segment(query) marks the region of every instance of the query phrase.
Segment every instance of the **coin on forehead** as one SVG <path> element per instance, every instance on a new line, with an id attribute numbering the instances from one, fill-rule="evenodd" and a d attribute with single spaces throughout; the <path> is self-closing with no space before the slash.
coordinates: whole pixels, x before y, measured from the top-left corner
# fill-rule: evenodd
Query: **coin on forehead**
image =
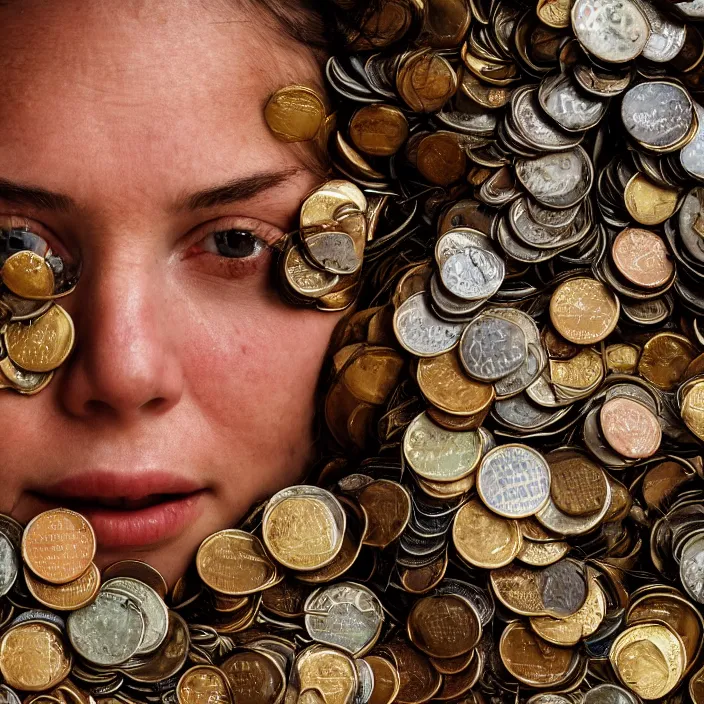
<path id="1" fill-rule="evenodd" d="M 647 18 L 635 3 L 630 0 L 617 0 L 616 5 L 610 4 L 608 0 L 577 0 L 572 6 L 571 14 L 572 28 L 581 45 L 598 59 L 611 63 L 622 63 L 633 60 L 643 52 L 650 35 L 650 28 Z"/>
<path id="2" fill-rule="evenodd" d="M 618 299 L 600 282 L 594 279 L 583 277 L 577 277 L 560 284 L 552 294 L 549 309 L 551 321 L 556 330 L 570 342 L 583 345 L 596 343 L 606 338 L 616 327 L 620 310 Z"/>
<path id="3" fill-rule="evenodd" d="M 374 681 L 373 691 L 368 704 L 391 704 L 395 699 L 400 687 L 400 680 L 397 668 L 387 658 L 376 655 L 370 655 L 365 657 L 365 661 L 368 663 L 372 670 Z"/>
<path id="4" fill-rule="evenodd" d="M 100 572 L 93 562 L 86 571 L 76 580 L 60 585 L 51 584 L 37 579 L 28 569 L 24 569 L 25 582 L 29 591 L 40 603 L 49 608 L 60 611 L 72 611 L 83 607 L 92 601 L 100 587 Z"/>
<path id="5" fill-rule="evenodd" d="M 363 539 L 363 543 L 374 547 L 385 548 L 398 538 L 407 526 L 411 512 L 411 499 L 407 489 L 400 484 L 389 480 L 381 479 L 372 482 L 361 490 L 357 499 L 367 515 L 368 525 Z"/>
<path id="6" fill-rule="evenodd" d="M 316 91 L 306 86 L 298 85 L 290 85 L 276 91 L 269 99 L 264 111 L 265 118 L 270 129 L 279 140 L 286 142 L 308 141 L 314 138 L 325 120 L 326 112 L 323 101 Z"/>
<path id="7" fill-rule="evenodd" d="M 426 413 L 421 413 L 408 425 L 403 438 L 403 453 L 408 464 L 417 475 L 430 481 L 451 482 L 464 478 L 474 471 L 480 458 L 482 449 L 482 440 L 480 434 L 476 431 L 455 432 L 446 430 L 432 422 Z"/>
<path id="8" fill-rule="evenodd" d="M 547 454 L 545 458 L 550 468 L 551 478 L 551 498 L 559 510 L 569 515 L 576 516 L 588 515 L 601 510 L 606 500 L 608 491 L 606 475 L 603 470 L 583 453 L 576 451 L 567 450 L 563 451 L 558 450 Z"/>
<path id="9" fill-rule="evenodd" d="M 17 365 L 27 372 L 49 372 L 60 366 L 69 355 L 74 344 L 75 332 L 71 318 L 61 306 L 54 304 L 42 315 L 27 323 L 15 322 L 8 324 L 4 334 L 4 341 L 8 356 Z"/>
<path id="10" fill-rule="evenodd" d="M 0 277 L 5 286 L 17 295 L 27 299 L 43 299 L 51 296 L 54 290 L 54 276 L 53 271 L 43 256 L 29 250 L 23 250 L 13 254 L 6 259 L 0 271 Z"/>
<path id="11" fill-rule="evenodd" d="M 220 668 L 209 665 L 197 665 L 187 670 L 181 677 L 176 686 L 176 696 L 179 704 L 230 704 L 234 700 L 226 677 Z"/>
<path id="12" fill-rule="evenodd" d="M 468 325 L 462 335 L 460 343 L 460 360 L 467 373 L 475 379 L 486 382 L 498 380 L 517 370 L 524 362 L 527 352 L 525 334 L 520 326 L 509 320 L 486 314 L 480 314 Z"/>
<path id="13" fill-rule="evenodd" d="M 140 647 L 144 633 L 144 618 L 138 605 L 129 594 L 102 590 L 91 604 L 71 613 L 67 620 L 67 633 L 74 650 L 89 662 L 96 665 L 113 666 L 121 664 L 136 654 Z"/>
<path id="14" fill-rule="evenodd" d="M 92 527 L 84 517 L 77 513 L 67 509 L 59 508 L 44 512 L 32 519 L 25 529 L 22 541 L 22 556 L 27 567 L 39 578 L 52 584 L 64 584 L 78 578 L 90 567 L 96 551 L 96 542 Z"/>
<path id="15" fill-rule="evenodd" d="M 279 492 L 270 499 L 262 519 L 262 533 L 264 542 L 272 556 L 281 564 L 288 568 L 303 571 L 313 571 L 331 563 L 341 549 L 345 532 L 346 517 L 341 505 L 330 492 L 312 486 L 294 486 Z"/>
<path id="16" fill-rule="evenodd" d="M 393 321 L 394 331 L 400 345 L 407 351 L 419 357 L 430 357 L 439 355 L 452 349 L 458 342 L 465 325 L 461 323 L 450 323 L 442 320 L 435 315 L 430 307 L 427 293 L 421 292 L 408 297 L 395 311 Z"/>
<path id="17" fill-rule="evenodd" d="M 409 129 L 407 119 L 401 110 L 394 106 L 383 104 L 374 104 L 364 106 L 356 111 L 350 120 L 349 129 L 350 137 L 357 148 L 369 155 L 386 157 L 395 154 L 403 145 L 408 137 Z"/>
<path id="18" fill-rule="evenodd" d="M 6 684 L 19 690 L 28 692 L 43 691 L 51 689 L 68 676 L 71 670 L 72 659 L 58 628 L 43 622 L 28 622 L 9 628 L 0 639 L 0 671 Z"/>
<path id="19" fill-rule="evenodd" d="M 472 565 L 485 569 L 494 569 L 508 565 L 521 550 L 522 540 L 518 521 L 505 519 L 486 509 L 480 501 L 473 499 L 461 507 L 454 517 L 452 533 L 453 543 L 461 557 Z"/>
<path id="20" fill-rule="evenodd" d="M 470 651 L 477 645 L 481 637 L 482 630 L 479 616 L 476 610 L 469 601 L 457 595 L 446 594 L 426 597 L 417 600 L 408 615 L 407 630 L 410 641 L 423 652 L 433 657 L 446 658 L 457 657 Z"/>
<path id="21" fill-rule="evenodd" d="M 614 241 L 611 252 L 615 264 L 618 270 L 624 277 L 637 286 L 644 288 L 657 288 L 667 283 L 674 273 L 674 266 L 663 239 L 655 233 L 639 228 L 627 228 L 620 232 Z"/>
<path id="22" fill-rule="evenodd" d="M 310 637 L 317 642 L 338 647 L 356 657 L 362 655 L 372 647 L 378 636 L 382 625 L 383 617 L 382 607 L 378 599 L 367 587 L 351 582 L 342 582 L 319 588 L 309 596 L 305 604 L 305 627 Z"/>
<path id="23" fill-rule="evenodd" d="M 642 174 L 637 172 L 627 183 L 624 192 L 624 203 L 631 217 L 637 222 L 643 225 L 650 226 L 661 224 L 672 216 L 676 211 L 679 199 L 679 189 L 664 186 L 654 183 Z"/>
<path id="24" fill-rule="evenodd" d="M 493 512 L 508 518 L 523 518 L 535 514 L 547 503 L 550 493 L 550 471 L 547 463 L 541 454 L 528 446 L 517 444 L 499 445 L 485 455 L 478 469 L 477 484 L 478 493 L 484 504 Z"/>
<path id="25" fill-rule="evenodd" d="M 11 540 L 4 533 L 0 532 L 0 598 L 8 593 L 15 583 L 18 574 L 19 566 L 16 552 Z"/>
<path id="26" fill-rule="evenodd" d="M 358 674 L 351 657 L 338 650 L 320 645 L 313 645 L 299 653 L 294 664 L 295 674 L 299 683 L 300 691 L 313 690 L 318 690 L 325 704 L 352 704 L 358 685 Z"/>
<path id="27" fill-rule="evenodd" d="M 260 650 L 246 649 L 236 653 L 223 662 L 220 667 L 228 682 L 237 702 L 241 704 L 275 704 L 281 701 L 286 685 L 286 678 L 282 669 L 275 659 L 269 654 Z"/>
<path id="28" fill-rule="evenodd" d="M 609 659 L 615 672 L 621 681 L 644 700 L 660 699 L 673 690 L 680 680 L 685 668 L 685 647 L 678 634 L 662 621 L 637 623 L 627 628 L 616 637 L 609 652 Z"/>
<path id="29" fill-rule="evenodd" d="M 603 437 L 614 450 L 624 457 L 634 459 L 642 459 L 652 456 L 658 449 L 660 445 L 662 434 L 658 419 L 648 407 L 636 400 L 624 397 L 614 397 L 603 404 L 599 416 Z"/>

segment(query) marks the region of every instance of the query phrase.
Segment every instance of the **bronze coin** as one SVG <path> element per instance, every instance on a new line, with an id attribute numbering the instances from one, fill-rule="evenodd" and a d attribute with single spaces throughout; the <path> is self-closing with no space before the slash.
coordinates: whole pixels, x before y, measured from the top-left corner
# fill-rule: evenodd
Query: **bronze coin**
<path id="1" fill-rule="evenodd" d="M 97 594 L 101 584 L 100 572 L 93 562 L 86 571 L 76 580 L 60 585 L 44 582 L 38 579 L 26 568 L 24 569 L 25 582 L 30 593 L 43 605 L 58 611 L 73 611 L 89 604 Z"/>
<path id="2" fill-rule="evenodd" d="M 683 376 L 688 366 L 696 356 L 696 348 L 685 336 L 669 332 L 665 332 L 653 336 L 645 344 L 638 365 L 638 372 L 646 379 L 660 389 L 667 391 L 673 390 Z"/>
<path id="3" fill-rule="evenodd" d="M 661 287 L 668 282 L 674 273 L 674 266 L 666 246 L 662 238 L 651 231 L 638 228 L 626 228 L 615 238 L 611 251 L 614 262 L 619 272 L 628 280 L 637 286 L 648 289 Z"/>
<path id="4" fill-rule="evenodd" d="M 662 433 L 658 419 L 648 407 L 638 401 L 624 397 L 614 397 L 604 403 L 600 411 L 600 420 L 603 436 L 611 447 L 625 458 L 642 459 L 652 456 L 659 449 Z"/>
<path id="5" fill-rule="evenodd" d="M 545 456 L 551 471 L 551 497 L 558 509 L 571 516 L 582 516 L 591 514 L 600 510 L 607 498 L 607 480 L 604 471 L 584 454 L 577 452 L 564 452 L 556 451 Z"/>
<path id="6" fill-rule="evenodd" d="M 458 180 L 464 176 L 467 166 L 467 157 L 457 137 L 454 133 L 440 131 L 425 137 L 419 144 L 417 156 L 417 167 L 420 173 L 432 184 L 446 186 Z"/>
<path id="7" fill-rule="evenodd" d="M 368 655 L 364 659 L 371 668 L 374 678 L 374 686 L 368 704 L 390 704 L 395 700 L 400 688 L 400 679 L 398 671 L 394 665 L 387 659 L 383 657 L 375 655 Z"/>
<path id="8" fill-rule="evenodd" d="M 236 702 L 243 704 L 275 704 L 281 700 L 286 684 L 286 680 L 284 672 L 272 657 L 260 651 L 245 649 L 227 658 L 220 666 L 230 685 Z"/>
<path id="9" fill-rule="evenodd" d="M 408 523 L 411 512 L 411 500 L 407 490 L 400 484 L 387 480 L 377 480 L 365 487 L 358 496 L 358 501 L 366 512 L 368 521 L 367 530 L 363 539 L 363 543 L 374 547 L 385 548 L 400 536 Z"/>
<path id="10" fill-rule="evenodd" d="M 369 155 L 387 157 L 396 153 L 403 145 L 408 137 L 409 131 L 408 123 L 402 111 L 394 106 L 382 104 L 375 104 L 365 106 L 356 111 L 350 120 L 349 131 L 350 137 L 357 148 Z"/>

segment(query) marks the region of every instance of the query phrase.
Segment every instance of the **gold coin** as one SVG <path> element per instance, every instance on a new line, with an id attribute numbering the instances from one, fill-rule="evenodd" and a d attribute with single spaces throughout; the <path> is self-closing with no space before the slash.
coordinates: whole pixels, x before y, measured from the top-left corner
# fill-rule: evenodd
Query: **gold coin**
<path id="1" fill-rule="evenodd" d="M 200 577 L 207 586 L 220 593 L 233 596 L 248 595 L 267 588 L 281 578 L 275 564 L 271 561 L 258 538 L 242 530 L 225 529 L 211 535 L 201 543 L 196 556 L 196 568 Z"/>
<path id="2" fill-rule="evenodd" d="M 562 451 L 558 450 L 545 455 L 551 474 L 551 484 L 550 488 L 552 500 L 560 511 L 571 516 L 584 516 L 600 511 L 603 507 L 608 495 L 607 479 L 603 470 L 585 455 L 576 451 Z"/>
<path id="3" fill-rule="evenodd" d="M 261 651 L 246 649 L 234 654 L 226 659 L 220 666 L 228 681 L 238 704 L 276 704 L 281 701 L 286 685 L 286 675 L 273 657 Z"/>
<path id="4" fill-rule="evenodd" d="M 353 205 L 361 212 L 365 212 L 367 208 L 367 202 L 365 196 L 359 188 L 350 182 L 342 180 L 332 180 L 325 183 L 310 194 L 302 203 L 299 217 L 301 230 L 305 231 L 309 230 L 315 232 L 324 226 L 330 227 L 339 225 L 337 218 L 339 210 L 343 207 Z"/>
<path id="5" fill-rule="evenodd" d="M 638 228 L 627 228 L 620 232 L 613 243 L 611 253 L 617 269 L 626 279 L 637 286 L 644 288 L 658 288 L 666 284 L 672 277 L 674 273 L 674 266 L 663 238 L 652 232 Z"/>
<path id="6" fill-rule="evenodd" d="M 515 613 L 526 616 L 541 616 L 546 614 L 538 582 L 540 571 L 514 564 L 490 572 L 490 581 L 494 595 L 502 604 Z"/>
<path id="7" fill-rule="evenodd" d="M 688 366 L 697 355 L 696 349 L 686 337 L 677 333 L 664 332 L 653 336 L 644 344 L 638 367 L 638 371 L 640 375 L 659 388 L 666 391 L 670 391 L 674 389 L 682 378 Z"/>
<path id="8" fill-rule="evenodd" d="M 8 685 L 19 690 L 32 692 L 50 690 L 68 676 L 71 670 L 72 661 L 70 652 L 56 627 L 43 623 L 30 622 L 15 626 L 6 631 L 0 639 L 0 672 Z"/>
<path id="9" fill-rule="evenodd" d="M 651 456 L 659 449 L 662 433 L 658 419 L 647 406 L 631 398 L 616 396 L 605 402 L 601 408 L 599 413 L 602 433 L 608 444 L 618 453 L 624 457 L 634 459 L 643 459 Z"/>
<path id="10" fill-rule="evenodd" d="M 536 11 L 539 18 L 542 22 L 550 27 L 561 29 L 566 28 L 570 26 L 570 13 L 571 5 L 568 0 L 538 0 Z"/>
<path id="11" fill-rule="evenodd" d="M 490 411 L 491 406 L 489 404 L 486 408 L 474 414 L 466 416 L 460 416 L 449 414 L 431 405 L 426 411 L 429 418 L 437 425 L 444 429 L 457 432 L 461 431 L 476 430 L 480 427 Z"/>
<path id="12" fill-rule="evenodd" d="M 233 697 L 227 680 L 224 674 L 219 668 L 208 665 L 197 665 L 187 670 L 180 678 L 176 687 L 176 695 L 179 704 L 231 704 Z"/>
<path id="13" fill-rule="evenodd" d="M 358 496 L 358 501 L 367 515 L 368 523 L 366 532 L 363 539 L 363 543 L 374 547 L 385 548 L 398 538 L 407 526 L 411 513 L 411 500 L 408 491 L 401 485 L 396 482 L 381 479 L 373 482 L 365 487 Z"/>
<path id="14" fill-rule="evenodd" d="M 319 569 L 332 562 L 342 547 L 346 521 L 344 511 L 333 495 L 322 490 L 317 490 L 317 495 L 295 494 L 301 487 L 293 487 L 293 491 L 285 490 L 271 499 L 263 518 L 262 529 L 264 541 L 269 551 L 278 562 L 288 568 L 301 571 L 311 571 Z"/>
<path id="15" fill-rule="evenodd" d="M 438 131 L 422 139 L 418 147 L 417 156 L 417 168 L 424 178 L 434 185 L 446 186 L 457 181 L 464 176 L 467 166 L 467 157 L 456 134 L 444 131 Z"/>
<path id="16" fill-rule="evenodd" d="M 684 374 L 683 379 L 685 380 L 704 373 L 704 352 L 695 357 L 689 365 Z"/>
<path id="17" fill-rule="evenodd" d="M 627 628 L 618 635 L 611 646 L 609 658 L 614 670 L 623 684 L 645 700 L 655 700 L 664 697 L 676 687 L 685 669 L 686 659 L 685 647 L 679 635 L 669 626 L 659 622 L 641 622 Z"/>
<path id="18" fill-rule="evenodd" d="M 549 360 L 549 367 L 550 375 L 552 383 L 565 387 L 581 390 L 588 389 L 599 383 L 603 379 L 605 372 L 602 356 L 592 348 L 585 348 L 568 360 Z"/>
<path id="19" fill-rule="evenodd" d="M 95 564 L 91 563 L 88 569 L 78 579 L 61 585 L 51 584 L 37 579 L 26 567 L 24 571 L 25 581 L 29 591 L 36 600 L 49 608 L 60 611 L 73 611 L 89 604 L 97 594 L 100 586 L 100 573 Z"/>
<path id="20" fill-rule="evenodd" d="M 457 674 L 463 671 L 469 666 L 476 655 L 476 649 L 475 649 L 463 655 L 453 658 L 447 658 L 443 659 L 437 658 L 430 658 L 431 663 L 439 673 L 444 675 L 453 674 Z"/>
<path id="21" fill-rule="evenodd" d="M 570 545 L 564 541 L 546 542 L 538 542 L 527 539 L 524 539 L 521 549 L 516 558 L 527 565 L 537 567 L 545 567 L 555 563 L 566 556 L 570 549 Z"/>
<path id="22" fill-rule="evenodd" d="M 75 332 L 71 318 L 61 306 L 54 304 L 44 314 L 28 323 L 18 322 L 10 323 L 5 330 L 4 339 L 8 355 L 13 362 L 24 370 L 31 372 L 49 372 L 60 366 L 69 355 L 74 344 Z"/>
<path id="23" fill-rule="evenodd" d="M 386 157 L 395 154 L 403 145 L 408 137 L 409 131 L 408 123 L 402 111 L 396 107 L 382 104 L 375 104 L 365 106 L 356 111 L 350 120 L 349 131 L 350 137 L 357 148 L 369 155 Z"/>
<path id="24" fill-rule="evenodd" d="M 264 112 L 266 121 L 270 129 L 279 140 L 286 142 L 294 142 L 307 141 L 314 138 L 323 124 L 326 116 L 325 106 L 321 98 L 316 91 L 308 87 L 300 85 L 290 85 L 276 91 L 269 99 Z"/>
<path id="25" fill-rule="evenodd" d="M 639 172 L 630 179 L 625 188 L 624 195 L 625 205 L 633 220 L 643 225 L 651 226 L 663 223 L 673 215 L 677 207 L 679 195 L 679 189 L 664 187 L 654 183 Z"/>
<path id="26" fill-rule="evenodd" d="M 704 666 L 702 666 L 690 679 L 688 690 L 694 704 L 704 704 Z"/>
<path id="27" fill-rule="evenodd" d="M 60 585 L 76 580 L 90 568 L 96 551 L 96 542 L 92 527 L 83 516 L 67 509 L 58 508 L 41 513 L 29 522 L 24 531 L 22 541 L 22 557 L 27 567 L 40 579 L 51 584 Z"/>
<path id="28" fill-rule="evenodd" d="M 366 348 L 351 361 L 343 370 L 343 380 L 348 389 L 359 401 L 376 405 L 383 404 L 397 385 L 400 375 L 404 368 L 404 361 L 400 354 L 393 349 L 375 346 Z"/>
<path id="29" fill-rule="evenodd" d="M 556 687 L 563 683 L 570 674 L 575 654 L 572 650 L 551 645 L 537 636 L 523 622 L 515 621 L 508 624 L 499 640 L 499 654 L 506 669 L 520 682 L 532 687 Z"/>
<path id="30" fill-rule="evenodd" d="M 617 343 L 607 346 L 605 353 L 607 370 L 612 373 L 633 374 L 636 370 L 640 355 L 640 348 L 634 345 L 626 343 Z"/>
<path id="31" fill-rule="evenodd" d="M 33 395 L 38 393 L 46 387 L 54 376 L 54 372 L 42 373 L 28 372 L 19 368 L 7 357 L 0 361 L 0 371 L 4 378 L 0 384 L 2 388 L 12 388 L 18 392 L 25 395 Z M 6 379 L 9 384 L 4 384 Z"/>
<path id="32" fill-rule="evenodd" d="M 357 691 L 358 681 L 357 672 L 352 658 L 337 650 L 319 645 L 312 645 L 298 655 L 294 665 L 301 691 L 317 688 L 326 704 L 351 704 Z"/>
<path id="33" fill-rule="evenodd" d="M 7 258 L 0 271 L 0 277 L 7 288 L 17 295 L 27 299 L 44 299 L 52 295 L 54 291 L 54 276 L 53 271 L 44 258 L 34 252 L 28 250 L 24 250 L 15 253 Z"/>
<path id="34" fill-rule="evenodd" d="M 462 558 L 472 565 L 485 569 L 495 569 L 509 564 L 521 550 L 522 538 L 518 521 L 503 518 L 486 509 L 480 501 L 473 499 L 460 508 L 455 515 L 452 532 L 453 544 Z"/>
<path id="35" fill-rule="evenodd" d="M 695 383 L 688 391 L 684 397 L 682 404 L 681 413 L 682 418 L 685 424 L 690 431 L 701 440 L 704 440 L 704 380 Z"/>
<path id="36" fill-rule="evenodd" d="M 296 618 L 304 616 L 304 605 L 313 588 L 294 579 L 285 578 L 280 582 L 262 592 L 262 606 L 276 615 L 286 618 Z"/>
<path id="37" fill-rule="evenodd" d="M 400 681 L 399 674 L 396 668 L 388 659 L 375 655 L 368 655 L 364 659 L 372 670 L 374 685 L 368 704 L 392 704 L 396 697 L 400 688 Z"/>
<path id="38" fill-rule="evenodd" d="M 419 487 L 423 492 L 432 497 L 440 499 L 445 499 L 454 498 L 466 494 L 473 489 L 476 483 L 476 474 L 472 473 L 466 477 L 452 482 L 433 481 L 424 479 L 420 477 L 416 478 Z"/>
<path id="39" fill-rule="evenodd" d="M 428 401 L 447 414 L 465 416 L 475 414 L 488 408 L 495 397 L 494 385 L 471 380 L 463 371 L 455 350 L 451 350 L 438 356 L 418 359 L 416 377 L 421 391 Z"/>
<path id="40" fill-rule="evenodd" d="M 599 281 L 589 278 L 574 278 L 563 283 L 556 288 L 551 298 L 549 309 L 551 321 L 558 333 L 571 342 L 582 345 L 594 344 L 606 338 L 616 327 L 620 310 L 618 299 Z"/>
<path id="41" fill-rule="evenodd" d="M 477 645 L 481 637 L 482 629 L 478 613 L 468 600 L 453 594 L 425 597 L 416 601 L 408 615 L 407 630 L 410 641 L 423 652 L 429 656 L 441 658 L 453 658 L 467 653 Z"/>

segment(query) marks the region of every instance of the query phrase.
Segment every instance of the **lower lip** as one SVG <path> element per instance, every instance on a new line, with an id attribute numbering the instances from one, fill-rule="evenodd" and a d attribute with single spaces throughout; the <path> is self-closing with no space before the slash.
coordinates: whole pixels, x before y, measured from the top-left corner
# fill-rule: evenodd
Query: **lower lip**
<path id="1" fill-rule="evenodd" d="M 99 548 L 107 549 L 144 547 L 170 540 L 179 536 L 189 524 L 195 520 L 199 512 L 199 507 L 204 491 L 182 496 L 147 508 L 131 510 L 119 510 L 98 507 L 90 508 L 83 505 L 78 511 L 87 518 L 94 530 Z"/>

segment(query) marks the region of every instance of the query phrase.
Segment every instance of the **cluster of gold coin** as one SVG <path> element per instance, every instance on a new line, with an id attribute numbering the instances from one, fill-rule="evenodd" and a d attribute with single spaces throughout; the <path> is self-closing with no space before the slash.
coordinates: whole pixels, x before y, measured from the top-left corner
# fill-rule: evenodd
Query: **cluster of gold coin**
<path id="1" fill-rule="evenodd" d="M 29 395 L 37 393 L 47 386 L 57 368 L 66 360 L 74 345 L 74 328 L 70 315 L 54 301 L 72 292 L 78 279 L 78 268 L 53 253 L 45 241 L 28 230 L 20 228 L 0 229 L 0 333 L 3 341 L 0 345 L 0 388 L 5 388 Z"/>

